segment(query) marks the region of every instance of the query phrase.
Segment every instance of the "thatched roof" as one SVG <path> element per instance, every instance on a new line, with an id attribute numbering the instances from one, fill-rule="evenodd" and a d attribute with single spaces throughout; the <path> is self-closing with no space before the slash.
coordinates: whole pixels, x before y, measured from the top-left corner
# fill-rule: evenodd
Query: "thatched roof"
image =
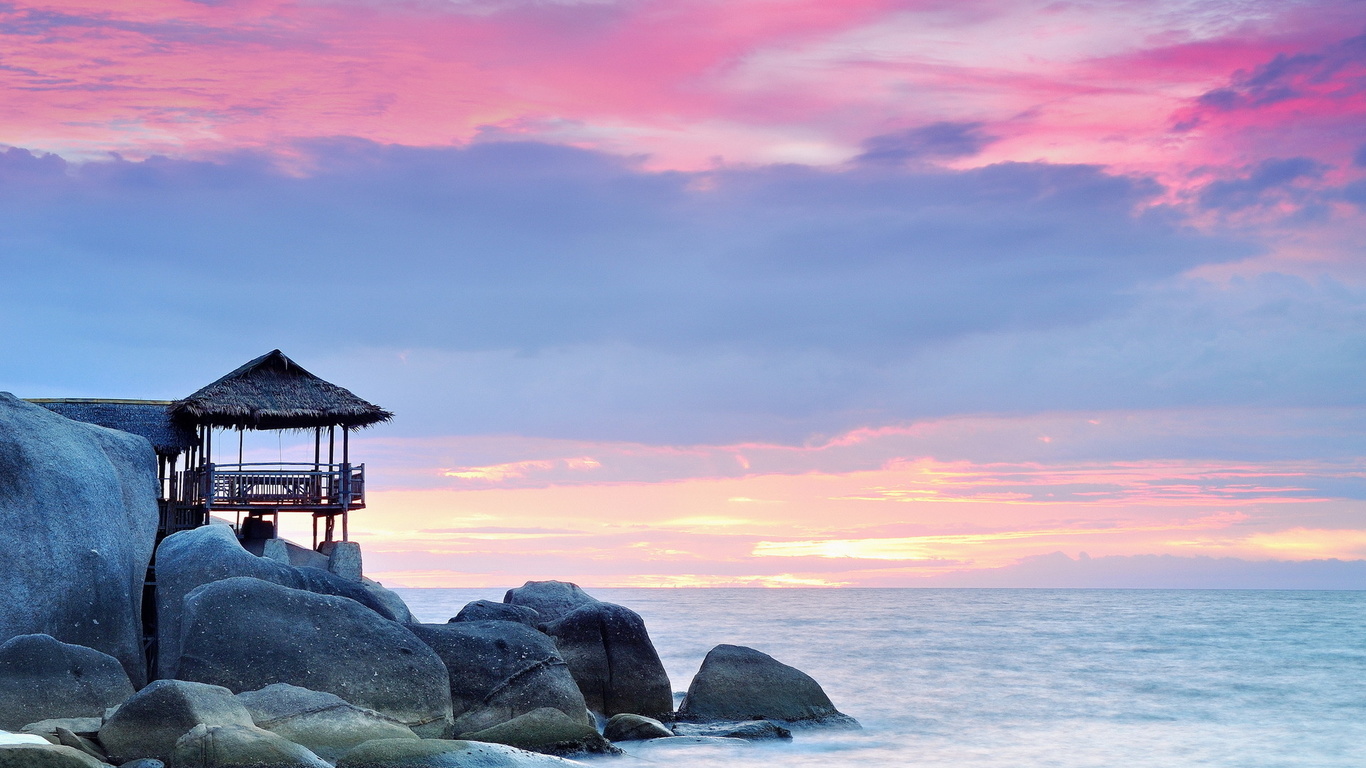
<path id="1" fill-rule="evenodd" d="M 177 455 L 198 443 L 193 429 L 172 421 L 168 408 L 170 401 L 67 398 L 63 399 L 33 399 L 29 401 L 70 419 L 128 432 L 148 439 L 158 454 L 169 456 Z"/>
<path id="2" fill-rule="evenodd" d="M 346 389 L 321 379 L 296 364 L 277 349 L 244 365 L 189 396 L 171 404 L 170 413 L 175 420 L 184 424 L 265 430 L 278 429 L 301 429 L 326 426 L 362 427 L 390 420 L 394 414 L 358 397 Z"/>

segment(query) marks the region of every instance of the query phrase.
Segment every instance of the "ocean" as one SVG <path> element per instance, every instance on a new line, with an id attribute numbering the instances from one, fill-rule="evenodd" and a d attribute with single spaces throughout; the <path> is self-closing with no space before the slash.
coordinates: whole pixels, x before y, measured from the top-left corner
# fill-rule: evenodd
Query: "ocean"
<path id="1" fill-rule="evenodd" d="M 863 731 L 797 731 L 793 741 L 740 748 L 694 748 L 639 753 L 642 758 L 681 768 L 952 766 L 956 768 L 1105 768 L 1145 766 L 1316 767 L 1366 765 L 1366 592 L 1323 591 L 908 589 L 589 589 L 595 597 L 627 606 L 641 614 L 677 692 L 684 691 L 707 651 L 719 642 L 751 646 L 808 673 L 820 682 L 838 708 L 862 722 Z M 399 589 L 421 621 L 443 623 L 471 599 L 501 600 L 502 590 L 450 589 Z"/>

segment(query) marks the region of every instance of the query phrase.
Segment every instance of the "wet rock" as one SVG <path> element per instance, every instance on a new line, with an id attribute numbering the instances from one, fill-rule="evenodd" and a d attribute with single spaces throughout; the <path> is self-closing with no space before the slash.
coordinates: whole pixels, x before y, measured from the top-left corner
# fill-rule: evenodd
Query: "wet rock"
<path id="1" fill-rule="evenodd" d="M 118 659 L 134 686 L 145 682 L 141 613 L 142 586 L 158 526 L 156 457 L 146 438 L 74 421 L 5 393 L 0 393 L 0 528 L 5 531 L 5 567 L 0 570 L 0 641 L 26 634 L 46 634 L 64 642 L 95 649 Z"/>
<path id="2" fill-rule="evenodd" d="M 442 624 L 414 624 L 409 628 L 445 661 L 457 733 L 481 730 L 543 707 L 558 709 L 576 721 L 590 722 L 583 698 L 567 666 L 549 637 L 522 624 L 504 621 L 477 621 Z"/>
<path id="3" fill-rule="evenodd" d="M 346 598 L 290 588 L 253 578 L 235 577 L 204 585 L 187 596 L 184 608 L 183 654 L 176 660 L 177 678 L 224 686 L 236 692 L 254 691 L 278 682 L 335 694 L 351 704 L 385 714 L 409 727 L 421 737 L 448 737 L 452 724 L 449 681 L 446 667 L 435 653 L 406 627 Z"/>
<path id="4" fill-rule="evenodd" d="M 675 724 L 674 732 L 680 736 L 702 736 L 743 739 L 752 741 L 765 740 L 792 740 L 792 732 L 787 728 L 768 720 L 751 720 L 753 721 L 700 724 L 680 723 Z"/>
<path id="5" fill-rule="evenodd" d="M 503 603 L 531 608 L 537 612 L 542 622 L 552 622 L 573 610 L 584 605 L 593 604 L 599 602 L 582 590 L 577 584 L 550 580 L 548 581 L 528 581 L 522 587 L 507 590 Z"/>
<path id="6" fill-rule="evenodd" d="M 151 758 L 142 758 L 126 763 L 120 765 L 119 768 L 166 768 L 166 764 L 163 761 Z"/>
<path id="7" fill-rule="evenodd" d="M 589 754 L 620 754 L 620 750 L 616 748 L 593 727 L 581 720 L 572 719 L 561 711 L 551 708 L 540 708 L 490 728 L 460 735 L 460 739 L 502 744 L 540 753 L 561 756 L 575 756 Z"/>
<path id="8" fill-rule="evenodd" d="M 99 741 L 113 762 L 120 764 L 139 758 L 148 757 L 172 763 L 177 740 L 197 725 L 253 725 L 250 715 L 225 687 L 175 680 L 160 680 L 152 683 L 125 701 L 105 721 L 99 732 Z"/>
<path id="9" fill-rule="evenodd" d="M 525 606 L 481 600 L 466 604 L 449 623 L 481 621 L 510 621 L 536 628 L 542 623 L 539 613 L 533 609 Z"/>
<path id="10" fill-rule="evenodd" d="M 418 739 L 411 729 L 396 720 L 369 709 L 354 706 L 334 694 L 313 691 L 286 684 L 275 684 L 256 691 L 241 693 L 236 698 L 248 710 L 257 726 L 307 748 L 323 759 L 333 761 L 361 743 L 379 739 Z"/>
<path id="11" fill-rule="evenodd" d="M 678 720 L 696 722 L 763 720 L 777 720 L 789 724 L 810 726 L 859 727 L 854 719 L 837 711 L 818 683 L 808 675 L 761 652 L 744 646 L 718 645 L 707 654 L 678 712 Z"/>
<path id="12" fill-rule="evenodd" d="M 108 764 L 71 747 L 46 744 L 0 744 L 0 768 L 111 768 Z"/>
<path id="13" fill-rule="evenodd" d="M 607 722 L 603 732 L 604 737 L 613 742 L 622 741 L 636 741 L 671 737 L 675 735 L 668 727 L 658 720 L 640 715 L 624 713 L 615 715 Z"/>
<path id="14" fill-rule="evenodd" d="M 595 600 L 577 607 L 544 626 L 544 631 L 553 637 L 560 653 L 567 663 L 589 709 L 610 716 L 622 713 L 640 714 L 656 718 L 669 716 L 673 710 L 672 692 L 669 679 L 639 615 L 625 607 Z"/>
<path id="15" fill-rule="evenodd" d="M 107 707 L 114 706 L 133 694 L 134 689 L 122 664 L 114 657 L 90 648 L 64 643 L 46 634 L 30 634 L 12 638 L 0 645 L 0 728 L 14 730 L 37 720 L 100 716 Z"/>
<path id="16" fill-rule="evenodd" d="M 335 768 L 569 768 L 586 764 L 567 759 L 531 752 L 504 745 L 466 741 L 436 740 L 407 741 L 381 740 L 362 744 L 341 758 Z"/>
<path id="17" fill-rule="evenodd" d="M 184 603 L 187 596 L 201 586 L 233 577 L 251 577 L 293 589 L 349 598 L 387 619 L 402 621 L 407 620 L 406 606 L 399 612 L 393 601 L 398 597 L 379 596 L 363 584 L 348 580 L 320 568 L 291 566 L 276 560 L 257 556 L 243 548 L 230 528 L 223 525 L 208 525 L 196 529 L 178 532 L 164 539 L 157 550 L 158 674 L 162 677 L 178 677 L 176 666 L 184 633 Z"/>
<path id="18" fill-rule="evenodd" d="M 289 741 L 267 730 L 242 725 L 210 726 L 200 724 L 176 741 L 174 752 L 174 768 L 332 768 L 329 764 L 304 747 Z"/>

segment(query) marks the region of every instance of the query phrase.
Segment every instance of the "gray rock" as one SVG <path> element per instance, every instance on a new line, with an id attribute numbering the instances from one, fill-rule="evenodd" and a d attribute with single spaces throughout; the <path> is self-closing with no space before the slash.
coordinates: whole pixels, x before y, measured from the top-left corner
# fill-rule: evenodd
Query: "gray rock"
<path id="1" fill-rule="evenodd" d="M 307 748 L 323 759 L 333 761 L 361 743 L 379 739 L 418 739 L 412 730 L 398 721 L 374 711 L 352 705 L 334 694 L 314 691 L 286 684 L 274 684 L 260 690 L 238 694 L 237 698 L 248 710 L 257 726 Z"/>
<path id="2" fill-rule="evenodd" d="M 419 638 L 436 652 L 447 665 L 456 733 L 480 730 L 543 707 L 552 707 L 579 721 L 590 722 L 583 698 L 569 670 L 549 637 L 522 624 L 504 621 L 482 621 L 441 624 L 414 624 L 409 627 Z"/>
<path id="3" fill-rule="evenodd" d="M 334 542 L 328 555 L 329 559 L 328 570 L 333 573 L 349 581 L 360 582 L 363 577 L 363 558 L 359 543 L 348 541 Z"/>
<path id="4" fill-rule="evenodd" d="M 25 725 L 21 730 L 22 733 L 36 734 L 45 737 L 57 744 L 57 728 L 64 728 L 75 734 L 89 738 L 95 738 L 102 724 L 102 717 L 86 717 L 82 718 L 68 718 L 48 719 Z"/>
<path id="5" fill-rule="evenodd" d="M 78 422 L 0 392 L 0 527 L 5 537 L 5 567 L 0 570 L 0 641 L 24 634 L 44 633 L 65 642 L 96 649 L 118 659 L 135 686 L 146 681 L 141 615 L 142 588 L 158 525 L 156 457 L 146 438 Z"/>
<path id="6" fill-rule="evenodd" d="M 101 761 L 106 761 L 106 756 L 97 744 L 85 737 L 78 735 L 63 727 L 58 727 L 55 732 L 59 744 L 76 749 Z"/>
<path id="7" fill-rule="evenodd" d="M 580 606 L 546 625 L 543 630 L 553 637 L 561 655 L 568 664 L 589 708 L 606 716 L 624 713 L 640 714 L 652 717 L 670 716 L 673 709 L 671 684 L 640 616 L 630 609 L 614 604 L 595 601 Z"/>
<path id="8" fill-rule="evenodd" d="M 525 606 L 481 600 L 477 600 L 464 606 L 456 616 L 449 620 L 450 623 L 481 621 L 510 621 L 524 624 L 535 629 L 542 623 L 539 613 L 533 609 Z"/>
<path id="9" fill-rule="evenodd" d="M 381 740 L 364 743 L 341 758 L 335 768 L 570 768 L 587 764 L 557 757 L 535 753 L 504 745 L 457 740 L 434 740 L 408 741 Z"/>
<path id="10" fill-rule="evenodd" d="M 160 760 L 149 758 L 142 758 L 120 765 L 119 768 L 166 768 L 166 764 Z"/>
<path id="11" fill-rule="evenodd" d="M 489 728 L 474 732 L 461 734 L 459 738 L 474 741 L 503 744 L 531 751 L 559 756 L 574 756 L 590 754 L 620 754 L 620 750 L 616 748 L 594 728 L 582 720 L 572 719 L 560 710 L 546 707 L 535 710 Z"/>
<path id="12" fill-rule="evenodd" d="M 189 593 L 200 586 L 232 577 L 251 577 L 294 589 L 349 598 L 363 605 L 387 619 L 403 620 L 363 585 L 342 578 L 319 568 L 290 566 L 275 560 L 256 556 L 244 549 L 230 528 L 222 525 L 208 525 L 196 529 L 178 532 L 166 538 L 157 549 L 158 677 L 177 677 L 175 666 L 184 632 L 183 621 L 184 602 Z"/>
<path id="13" fill-rule="evenodd" d="M 284 539 L 272 538 L 264 541 L 262 546 L 263 550 L 260 556 L 264 558 L 274 560 L 286 564 L 291 564 L 289 550 Z"/>
<path id="14" fill-rule="evenodd" d="M 15 744 L 13 745 L 0 745 L 0 768 L 111 768 L 108 764 L 71 747 L 47 744 Z"/>
<path id="15" fill-rule="evenodd" d="M 148 757 L 172 763 L 177 739 L 199 724 L 216 726 L 229 725 L 253 726 L 250 715 L 225 687 L 175 680 L 160 680 L 152 683 L 124 702 L 106 720 L 99 732 L 99 740 L 112 761 L 119 764 L 139 758 Z"/>
<path id="16" fill-rule="evenodd" d="M 383 605 L 389 616 L 400 623 L 409 624 L 416 621 L 405 602 L 398 594 L 386 588 L 380 583 L 363 577 L 360 583 L 371 595 L 374 600 Z"/>
<path id="17" fill-rule="evenodd" d="M 578 607 L 599 602 L 575 584 L 551 580 L 547 581 L 528 581 L 522 587 L 507 590 L 503 603 L 528 607 L 536 611 L 543 622 L 553 622 Z"/>
<path id="18" fill-rule="evenodd" d="M 14 730 L 34 721 L 59 718 L 99 717 L 105 709 L 118 704 L 133 694 L 134 689 L 124 668 L 117 659 L 95 649 L 64 643 L 46 634 L 29 634 L 12 638 L 0 645 L 0 729 Z"/>
<path id="19" fill-rule="evenodd" d="M 242 725 L 210 726 L 200 724 L 176 741 L 174 753 L 174 768 L 332 768 L 329 764 L 304 747 L 289 741 L 267 730 Z"/>
<path id="20" fill-rule="evenodd" d="M 252 578 L 234 577 L 201 586 L 185 598 L 183 653 L 175 662 L 178 678 L 224 686 L 236 692 L 255 691 L 277 682 L 335 694 L 355 705 L 380 712 L 412 728 L 419 736 L 440 737 L 449 735 L 452 723 L 449 675 L 439 656 L 403 625 L 384 618 L 351 599 L 294 589 Z"/>
<path id="21" fill-rule="evenodd" d="M 819 684 L 810 676 L 759 651 L 742 646 L 718 645 L 707 654 L 678 711 L 678 720 L 697 722 L 763 720 L 777 720 L 789 724 L 814 726 L 859 727 L 857 721 L 837 711 Z"/>
<path id="22" fill-rule="evenodd" d="M 678 736 L 701 736 L 744 739 L 752 741 L 767 740 L 792 740 L 792 732 L 787 728 L 768 720 L 750 720 L 752 721 L 698 724 L 688 723 L 677 723 L 673 729 Z"/>
<path id="23" fill-rule="evenodd" d="M 658 720 L 640 715 L 628 713 L 622 713 L 613 716 L 606 724 L 603 733 L 604 737 L 614 742 L 619 741 L 638 741 L 659 738 L 671 737 L 675 735 L 668 727 Z"/>

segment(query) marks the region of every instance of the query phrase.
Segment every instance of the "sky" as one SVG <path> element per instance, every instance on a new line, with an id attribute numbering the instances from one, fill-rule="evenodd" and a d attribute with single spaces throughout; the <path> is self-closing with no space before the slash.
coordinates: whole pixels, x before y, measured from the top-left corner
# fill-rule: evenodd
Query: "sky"
<path id="1" fill-rule="evenodd" d="M 272 348 L 398 415 L 355 439 L 354 456 L 367 464 L 369 506 L 351 521 L 371 575 L 392 586 L 506 586 L 552 577 L 594 586 L 1366 587 L 1366 1 L 1352 0 L 145 0 L 0 3 L 0 389 L 25 397 L 178 398 Z M 246 440 L 254 459 L 305 454 L 298 435 L 256 434 Z"/>

